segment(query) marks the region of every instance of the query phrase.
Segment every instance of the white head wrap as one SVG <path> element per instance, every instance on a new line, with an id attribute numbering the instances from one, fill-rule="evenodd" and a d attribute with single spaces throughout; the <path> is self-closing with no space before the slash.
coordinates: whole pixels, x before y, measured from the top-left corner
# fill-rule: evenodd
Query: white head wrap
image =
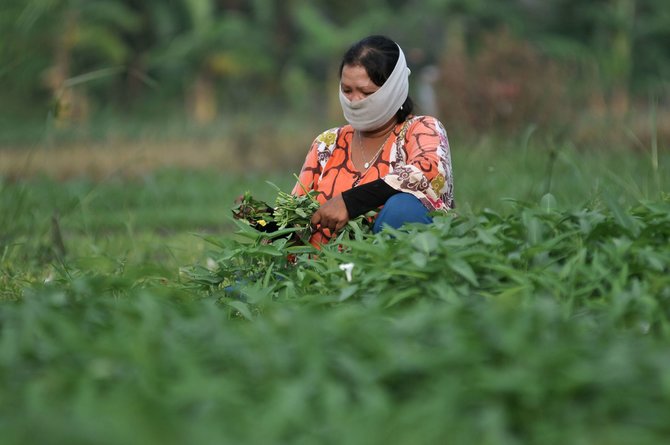
<path id="1" fill-rule="evenodd" d="M 340 84 L 339 91 L 339 97 L 345 119 L 358 131 L 369 131 L 379 128 L 389 121 L 397 112 L 408 97 L 409 87 L 408 78 L 411 72 L 407 66 L 403 50 L 398 46 L 399 56 L 395 67 L 387 80 L 377 91 L 363 99 L 351 102 L 344 94 Z"/>

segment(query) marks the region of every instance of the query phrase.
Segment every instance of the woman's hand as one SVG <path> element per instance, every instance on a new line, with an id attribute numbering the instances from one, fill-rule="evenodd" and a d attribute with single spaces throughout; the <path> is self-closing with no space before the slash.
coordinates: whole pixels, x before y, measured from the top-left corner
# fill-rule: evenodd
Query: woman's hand
<path id="1" fill-rule="evenodd" d="M 311 225 L 315 230 L 319 225 L 321 229 L 329 229 L 330 233 L 333 234 L 343 228 L 349 220 L 349 215 L 343 199 L 341 195 L 337 195 L 324 203 L 313 215 L 311 219 Z"/>

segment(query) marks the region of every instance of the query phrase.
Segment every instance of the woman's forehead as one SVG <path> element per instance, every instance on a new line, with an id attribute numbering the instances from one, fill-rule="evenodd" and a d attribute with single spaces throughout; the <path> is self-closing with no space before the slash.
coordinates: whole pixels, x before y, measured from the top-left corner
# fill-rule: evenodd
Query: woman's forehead
<path id="1" fill-rule="evenodd" d="M 350 84 L 354 84 L 359 86 L 374 85 L 374 84 L 368 75 L 366 69 L 361 65 L 344 65 L 342 72 L 341 81 L 343 83 Z"/>

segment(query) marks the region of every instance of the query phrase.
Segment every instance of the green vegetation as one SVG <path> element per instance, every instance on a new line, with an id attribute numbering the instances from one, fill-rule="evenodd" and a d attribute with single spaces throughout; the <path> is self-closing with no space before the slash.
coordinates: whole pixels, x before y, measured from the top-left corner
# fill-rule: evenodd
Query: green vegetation
<path id="1" fill-rule="evenodd" d="M 670 11 L 667 0 L 436 1 L 214 0 L 3 0 L 0 12 L 0 204 L 0 428 L 2 445 L 37 444 L 500 444 L 659 445 L 670 441 L 670 160 L 667 149 L 670 138 Z M 353 41 L 371 33 L 387 33 L 404 47 L 411 69 L 411 92 L 420 113 L 436 114 L 449 130 L 455 176 L 456 211 L 432 224 L 372 235 L 353 223 L 348 234 L 320 251 L 293 241 L 309 215 L 289 211 L 297 202 L 284 193 L 291 189 L 311 138 L 343 120 L 334 91 L 340 54 Z M 276 214 L 253 210 L 251 221 L 260 229 L 268 216 L 287 227 L 274 238 L 230 217 L 252 197 L 284 208 Z"/>
<path id="2" fill-rule="evenodd" d="M 36 443 L 322 443 L 659 444 L 667 442 L 670 399 L 668 348 L 670 344 L 670 203 L 667 196 L 668 159 L 631 152 L 578 152 L 568 147 L 535 147 L 532 142 L 512 152 L 484 145 L 454 152 L 458 213 L 436 219 L 435 224 L 372 235 L 356 232 L 353 237 L 315 253 L 309 246 L 286 248 L 282 241 L 268 243 L 262 233 L 229 220 L 235 199 L 246 191 L 269 203 L 278 193 L 266 180 L 287 191 L 294 184 L 291 175 L 239 176 L 210 171 L 164 170 L 133 178 L 113 177 L 97 182 L 80 178 L 62 182 L 42 177 L 3 182 L 0 191 L 0 426 L 5 444 Z M 350 282 L 340 265 L 353 263 Z M 293 266 L 286 261 L 290 248 L 297 258 Z"/>

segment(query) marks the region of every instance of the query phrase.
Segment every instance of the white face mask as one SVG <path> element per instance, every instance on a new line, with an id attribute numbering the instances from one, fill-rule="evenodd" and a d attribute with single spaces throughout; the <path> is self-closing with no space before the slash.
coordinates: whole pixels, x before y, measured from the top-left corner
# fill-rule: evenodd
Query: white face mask
<path id="1" fill-rule="evenodd" d="M 363 99 L 355 101 L 351 101 L 343 94 L 341 84 L 339 90 L 339 97 L 345 119 L 355 129 L 361 131 L 368 131 L 378 129 L 390 120 L 398 111 L 408 97 L 409 86 L 408 77 L 410 73 L 402 50 L 398 45 L 399 57 L 395 67 L 388 79 L 377 91 Z"/>

